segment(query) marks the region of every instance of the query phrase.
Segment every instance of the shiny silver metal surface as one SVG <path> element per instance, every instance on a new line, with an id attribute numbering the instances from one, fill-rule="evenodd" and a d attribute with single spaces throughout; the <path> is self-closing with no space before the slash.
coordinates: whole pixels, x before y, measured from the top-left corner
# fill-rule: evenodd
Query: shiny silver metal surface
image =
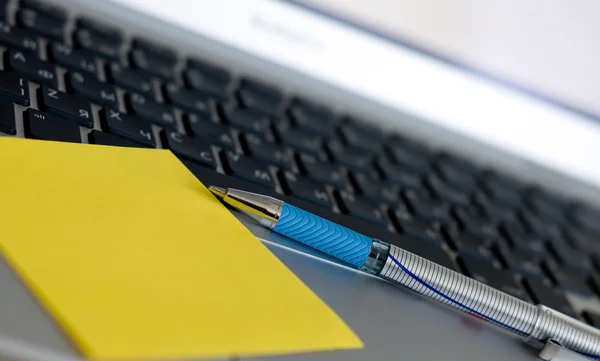
<path id="1" fill-rule="evenodd" d="M 274 227 L 279 219 L 284 203 L 283 201 L 271 197 L 235 189 L 225 189 L 213 186 L 209 186 L 209 190 L 214 194 L 222 199 L 226 203 L 234 207 L 247 215 L 258 223 L 270 229 Z"/>
<path id="2" fill-rule="evenodd" d="M 390 249 L 390 245 L 388 243 L 381 241 L 377 239 L 373 239 L 373 241 L 370 253 L 365 263 L 365 264 L 358 269 L 369 274 L 378 275 L 385 265 L 386 261 L 387 261 Z"/>
<path id="3" fill-rule="evenodd" d="M 591 359 L 577 353 L 567 349 L 557 342 L 551 339 L 544 346 L 538 355 L 539 358 L 546 361 L 586 361 Z"/>
<path id="4" fill-rule="evenodd" d="M 522 337 L 527 341 L 536 340 L 544 342 L 549 339 L 556 340 L 569 349 L 588 356 L 596 357 L 600 356 L 600 331 L 563 314 L 541 305 L 535 306 L 498 290 L 392 245 L 390 245 L 390 256 L 380 274 L 381 277 L 405 286 L 422 295 L 490 322 Z"/>

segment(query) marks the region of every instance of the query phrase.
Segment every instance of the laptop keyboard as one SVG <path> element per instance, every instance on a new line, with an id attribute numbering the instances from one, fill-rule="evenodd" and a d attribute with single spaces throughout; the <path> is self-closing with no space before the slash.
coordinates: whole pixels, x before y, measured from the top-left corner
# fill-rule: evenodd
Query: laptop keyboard
<path id="1" fill-rule="evenodd" d="M 386 135 L 349 115 L 337 115 L 329 108 L 298 97 L 290 97 L 277 88 L 250 77 L 236 78 L 226 68 L 198 59 L 181 60 L 171 49 L 139 37 L 127 43 L 121 31 L 94 19 L 80 18 L 74 20 L 74 29 L 67 35 L 68 17 L 63 9 L 32 0 L 21 0 L 17 10 L 8 12 L 7 0 L 0 0 L 0 51 L 3 69 L 0 73 L 0 134 L 17 135 L 19 118 L 23 119 L 23 137 L 130 147 L 158 147 L 170 149 L 202 182 L 269 194 L 375 238 L 379 238 L 529 302 L 542 303 L 600 327 L 600 315 L 588 310 L 576 314 L 566 297 L 567 293 L 600 300 L 600 243 L 595 240 L 600 233 L 600 212 L 490 169 L 483 169 L 450 153 L 437 151 L 400 134 Z"/>

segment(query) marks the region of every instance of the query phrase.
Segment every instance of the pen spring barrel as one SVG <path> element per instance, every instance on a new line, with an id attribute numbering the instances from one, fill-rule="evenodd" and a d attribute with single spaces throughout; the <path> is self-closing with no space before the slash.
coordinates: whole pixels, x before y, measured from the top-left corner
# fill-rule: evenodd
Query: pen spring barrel
<path id="1" fill-rule="evenodd" d="M 532 338 L 543 342 L 550 338 L 560 342 L 565 347 L 591 357 L 600 357 L 600 331 L 562 314 L 540 305 L 533 305 L 458 273 L 394 246 L 390 245 L 389 255 L 379 274 L 383 278 L 405 286 L 418 293 L 489 322 L 525 338 Z"/>

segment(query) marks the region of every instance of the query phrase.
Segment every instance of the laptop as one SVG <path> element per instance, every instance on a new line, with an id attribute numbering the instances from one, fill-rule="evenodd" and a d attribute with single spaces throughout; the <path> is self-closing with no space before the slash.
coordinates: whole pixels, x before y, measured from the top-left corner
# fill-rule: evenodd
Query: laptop
<path id="1" fill-rule="evenodd" d="M 356 2 L 239 0 L 203 1 L 179 0 L 0 0 L 0 135 L 7 136 L 120 146 L 170 149 L 203 184 L 236 188 L 271 195 L 362 233 L 383 240 L 533 304 L 543 304 L 595 327 L 600 327 L 600 169 L 597 158 L 600 153 L 600 107 L 595 97 L 593 76 L 576 78 L 588 58 L 572 49 L 586 50 L 566 37 L 555 36 L 555 42 L 571 50 L 539 58 L 554 48 L 546 43 L 527 44 L 535 33 L 542 40 L 550 14 L 563 14 L 555 3 L 533 17 L 533 5 L 482 7 L 460 0 L 451 6 L 441 1 L 433 8 L 419 2 L 401 4 L 391 1 Z M 242 216 L 238 217 L 299 277 L 339 314 L 365 343 L 365 349 L 252 358 L 256 360 L 535 360 L 538 351 L 506 332 L 369 275 L 358 272 L 322 254 L 256 226 Z M 79 352 L 4 262 L 0 262 L 0 359 L 38 361 L 83 360 Z M 567 26 L 585 20 L 586 9 L 572 8 L 561 31 L 577 33 L 581 28 Z M 499 27 L 509 14 L 514 26 Z M 520 37 L 518 24 L 531 26 Z"/>

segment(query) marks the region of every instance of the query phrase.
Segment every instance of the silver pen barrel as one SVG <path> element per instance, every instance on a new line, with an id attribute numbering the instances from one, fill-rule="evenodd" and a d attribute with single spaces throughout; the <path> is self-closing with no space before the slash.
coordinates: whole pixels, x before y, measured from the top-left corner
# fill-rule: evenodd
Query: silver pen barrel
<path id="1" fill-rule="evenodd" d="M 534 305 L 517 298 L 404 250 L 390 244 L 387 260 L 378 275 L 383 278 L 402 285 L 429 298 L 477 317 L 503 328 L 521 337 L 529 343 L 543 343 L 550 339 L 560 342 L 564 347 L 590 357 L 600 358 L 600 331 L 577 320 L 542 305 Z"/>

